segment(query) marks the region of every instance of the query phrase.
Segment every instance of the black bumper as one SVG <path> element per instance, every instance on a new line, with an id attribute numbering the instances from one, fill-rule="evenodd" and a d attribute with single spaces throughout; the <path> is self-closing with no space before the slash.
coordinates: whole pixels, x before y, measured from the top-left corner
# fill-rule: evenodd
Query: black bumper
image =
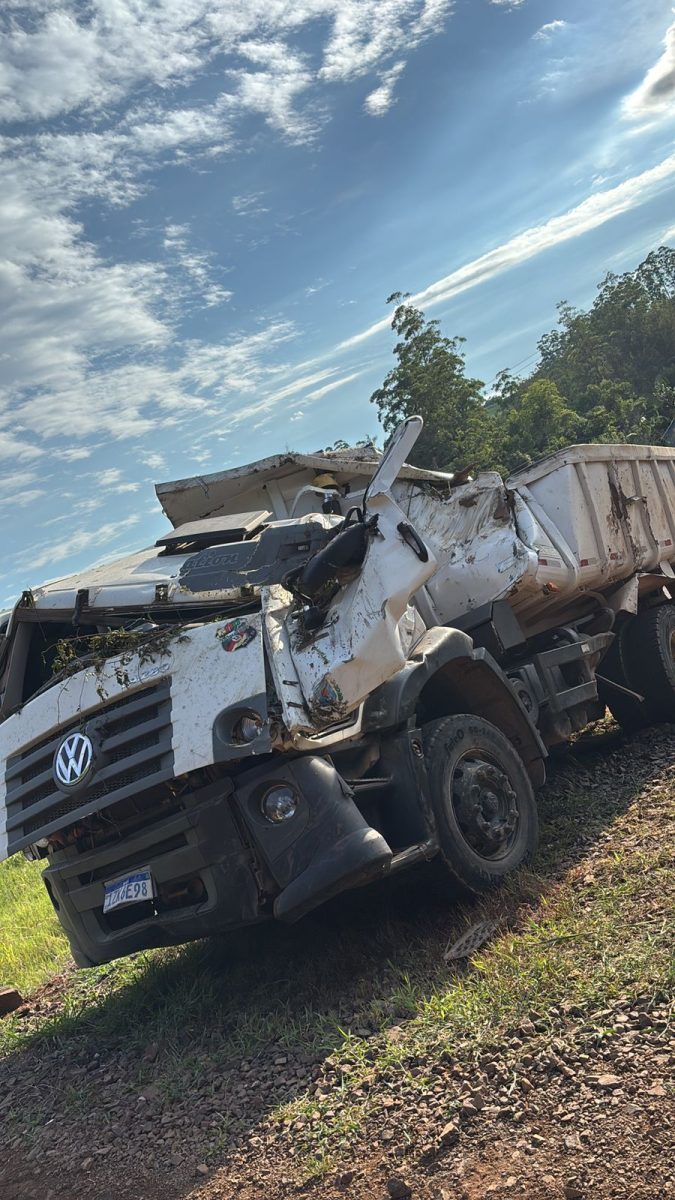
<path id="1" fill-rule="evenodd" d="M 237 787 L 226 777 L 191 794 L 183 809 L 156 820 L 125 838 L 85 852 L 73 846 L 54 854 L 43 877 L 79 966 L 101 963 L 142 949 L 177 944 L 251 924 L 270 917 L 292 922 L 338 892 L 366 883 L 387 871 L 392 855 L 385 839 L 362 819 L 351 792 L 334 768 L 323 759 L 308 757 L 290 761 L 276 759 L 240 776 Z M 158 891 L 157 899 L 103 915 L 104 883 L 142 866 L 150 869 Z M 275 826 L 262 815 L 261 798 L 274 783 L 290 784 L 297 794 L 297 811 L 291 819 Z"/>

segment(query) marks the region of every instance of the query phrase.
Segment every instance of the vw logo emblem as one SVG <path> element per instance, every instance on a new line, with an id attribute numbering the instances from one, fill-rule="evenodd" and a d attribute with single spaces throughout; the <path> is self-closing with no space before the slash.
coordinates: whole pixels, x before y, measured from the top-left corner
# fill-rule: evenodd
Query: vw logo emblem
<path id="1" fill-rule="evenodd" d="M 85 734 L 78 732 L 74 732 L 65 737 L 57 750 L 54 761 L 54 773 L 57 783 L 63 787 L 72 787 L 82 782 L 91 769 L 93 758 L 93 745 L 91 739 Z"/>

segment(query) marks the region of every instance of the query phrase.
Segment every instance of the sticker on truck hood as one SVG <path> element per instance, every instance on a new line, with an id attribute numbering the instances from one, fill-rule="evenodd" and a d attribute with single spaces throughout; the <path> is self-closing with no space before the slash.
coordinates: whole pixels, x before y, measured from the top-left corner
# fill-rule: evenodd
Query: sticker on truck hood
<path id="1" fill-rule="evenodd" d="M 257 637 L 257 629 L 248 623 L 245 618 L 236 618 L 227 622 L 217 631 L 216 636 L 221 642 L 223 649 L 227 652 L 236 651 L 246 646 Z"/>

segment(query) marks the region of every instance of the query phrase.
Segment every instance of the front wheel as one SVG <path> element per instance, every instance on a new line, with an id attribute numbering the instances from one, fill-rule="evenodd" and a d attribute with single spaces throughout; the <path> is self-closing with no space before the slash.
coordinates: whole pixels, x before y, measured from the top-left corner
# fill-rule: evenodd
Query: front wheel
<path id="1" fill-rule="evenodd" d="M 432 801 L 437 823 L 442 858 L 452 881 L 464 891 L 481 894 L 496 885 L 509 873 L 533 856 L 538 842 L 538 816 L 532 785 L 522 760 L 508 739 L 488 721 L 472 715 L 455 715 L 430 722 L 423 729 L 424 751 Z"/>

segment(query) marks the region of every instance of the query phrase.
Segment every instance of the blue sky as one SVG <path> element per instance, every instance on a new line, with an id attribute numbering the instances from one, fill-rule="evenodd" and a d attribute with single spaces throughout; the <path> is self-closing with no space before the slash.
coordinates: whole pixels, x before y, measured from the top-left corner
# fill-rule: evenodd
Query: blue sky
<path id="1" fill-rule="evenodd" d="M 393 290 L 410 291 L 449 335 L 465 335 L 468 371 L 489 383 L 501 368 L 533 365 L 537 338 L 554 324 L 558 300 L 587 305 L 605 271 L 631 269 L 657 244 L 675 241 L 675 14 L 668 0 L 351 0 L 3 0 L 0 22 L 0 514 L 3 526 L 0 608 L 29 586 L 76 570 L 92 560 L 154 541 L 166 524 L 154 500 L 152 482 L 238 465 L 289 446 L 306 450 L 379 432 L 370 396 L 392 362 L 385 298 Z"/>

